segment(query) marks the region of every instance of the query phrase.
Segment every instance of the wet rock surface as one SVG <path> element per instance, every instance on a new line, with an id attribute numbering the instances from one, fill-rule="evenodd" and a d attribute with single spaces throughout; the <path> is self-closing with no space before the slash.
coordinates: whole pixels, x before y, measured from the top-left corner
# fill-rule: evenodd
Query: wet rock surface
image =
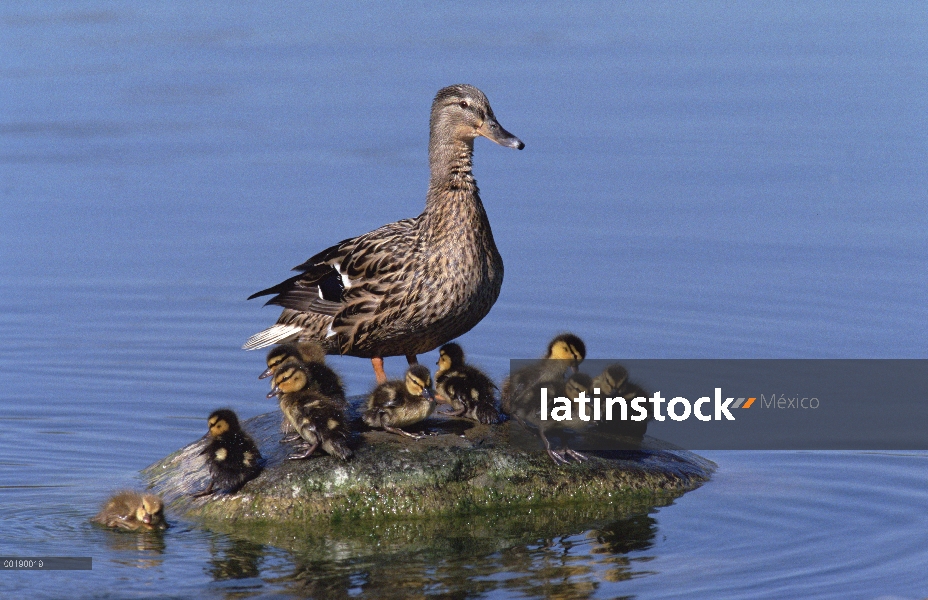
<path id="1" fill-rule="evenodd" d="M 716 465 L 690 452 L 679 450 L 598 452 L 586 462 L 558 466 L 542 451 L 523 451 L 508 444 L 510 427 L 520 427 L 512 422 L 486 426 L 467 420 L 436 415 L 409 431 L 430 433 L 425 439 L 414 440 L 381 431 L 361 431 L 352 442 L 356 454 L 346 462 L 319 452 L 307 460 L 287 460 L 295 446 L 280 442 L 281 413 L 272 412 L 243 421 L 243 428 L 255 439 L 266 462 L 262 473 L 236 493 L 191 499 L 190 494 L 207 486 L 208 472 L 201 451 L 207 442 L 204 437 L 145 469 L 143 475 L 155 492 L 161 494 L 174 513 L 210 524 L 233 524 L 265 527 L 311 525 L 318 534 L 334 524 L 344 531 L 346 522 L 442 515 L 446 517 L 568 504 L 581 505 L 605 518 L 634 505 L 661 505 L 707 481 Z M 355 420 L 356 430 L 365 427 Z"/>

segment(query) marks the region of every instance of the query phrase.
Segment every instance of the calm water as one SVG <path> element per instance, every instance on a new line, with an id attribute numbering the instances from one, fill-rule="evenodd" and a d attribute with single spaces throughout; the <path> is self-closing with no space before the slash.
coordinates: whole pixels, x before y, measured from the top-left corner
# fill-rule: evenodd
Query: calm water
<path id="1" fill-rule="evenodd" d="M 159 6 L 88 0 L 0 5 L 0 407 L 0 554 L 94 556 L 93 572 L 0 573 L 0 591 L 11 597 L 377 597 L 387 594 L 502 597 L 917 598 L 927 597 L 928 453 L 704 453 L 720 465 L 714 480 L 666 507 L 646 507 L 604 522 L 573 511 L 553 530 L 547 514 L 488 529 L 478 517 L 450 528 L 445 543 L 409 546 L 399 532 L 373 531 L 369 542 L 270 547 L 180 522 L 160 540 L 100 531 L 87 522 L 110 490 L 138 484 L 137 470 L 203 434 L 208 412 L 227 404 L 245 418 L 273 409 L 258 375 L 264 356 L 238 350 L 249 335 L 273 322 L 278 313 L 244 297 L 285 277 L 289 268 L 331 243 L 421 211 L 427 178 L 427 114 L 434 91 L 449 83 L 470 82 L 485 90 L 501 123 L 527 143 L 522 153 L 477 141 L 475 171 L 507 270 L 503 294 L 491 314 L 461 341 L 474 360 L 501 377 L 510 358 L 537 356 L 552 333 L 569 328 L 586 339 L 591 356 L 610 358 L 715 357 L 925 357 L 928 328 L 927 46 L 928 14 L 921 3 L 865 4 L 553 4 L 536 9 L 479 2 L 452 6 L 368 4 L 346 14 L 335 5 L 175 2 Z M 372 386 L 369 362 L 335 359 L 353 395 Z M 386 369 L 399 375 L 404 361 L 392 358 Z"/>

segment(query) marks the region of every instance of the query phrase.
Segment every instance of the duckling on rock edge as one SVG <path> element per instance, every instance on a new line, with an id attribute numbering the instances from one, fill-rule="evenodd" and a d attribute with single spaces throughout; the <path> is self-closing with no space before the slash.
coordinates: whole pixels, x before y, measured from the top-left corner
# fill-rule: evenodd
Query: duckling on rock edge
<path id="1" fill-rule="evenodd" d="M 362 416 L 363 421 L 371 427 L 384 429 L 389 432 L 417 439 L 425 437 L 404 431 L 400 428 L 423 421 L 431 415 L 436 406 L 429 369 L 421 365 L 412 365 L 407 371 L 403 381 L 397 380 L 387 381 L 378 385 L 369 395 L 366 410 Z"/>
<path id="2" fill-rule="evenodd" d="M 200 454 L 205 455 L 210 474 L 210 482 L 206 489 L 191 495 L 196 498 L 219 492 L 230 494 L 235 492 L 247 482 L 257 476 L 262 470 L 260 453 L 254 441 L 242 430 L 235 412 L 229 409 L 223 408 L 212 412 L 208 419 L 210 441 Z"/>
<path id="3" fill-rule="evenodd" d="M 503 412 L 511 415 L 515 409 L 514 402 L 518 399 L 525 399 L 525 394 L 532 391 L 537 386 L 542 383 L 557 382 L 563 383 L 566 373 L 571 368 L 575 373 L 587 354 L 584 342 L 577 336 L 571 333 L 562 333 L 553 338 L 548 344 L 545 354 L 541 360 L 525 367 L 504 379 L 501 396 L 501 407 Z"/>
<path id="4" fill-rule="evenodd" d="M 312 366 L 320 364 L 299 365 L 294 361 L 283 364 L 277 371 L 273 379 L 273 388 L 268 397 L 279 396 L 280 409 L 297 435 L 295 439 L 302 438 L 305 442 L 302 446 L 303 452 L 292 454 L 288 458 L 292 460 L 309 458 L 319 446 L 327 453 L 345 460 L 353 456 L 348 444 L 349 430 L 345 413 L 345 401 L 343 393 L 340 397 L 331 397 L 322 392 L 319 386 L 314 380 Z"/>
<path id="5" fill-rule="evenodd" d="M 277 368 L 284 362 L 290 359 L 296 359 L 305 364 L 313 362 L 324 363 L 326 354 L 325 350 L 318 344 L 314 342 L 291 342 L 276 346 L 270 350 L 266 358 L 267 369 L 259 376 L 259 380 L 272 376 Z"/>
<path id="6" fill-rule="evenodd" d="M 107 527 L 133 531 L 144 530 L 163 530 L 169 526 L 164 518 L 164 509 L 162 500 L 159 496 L 152 494 L 144 494 L 132 491 L 122 491 L 113 495 L 103 506 L 100 512 L 91 521 Z"/>
<path id="7" fill-rule="evenodd" d="M 449 343 L 441 347 L 435 381 L 436 394 L 449 402 L 454 411 L 446 414 L 453 416 L 462 416 L 486 424 L 496 423 L 499 419 L 499 414 L 495 404 L 497 387 L 490 378 L 478 369 L 465 363 L 463 349 L 457 343 Z"/>
<path id="8" fill-rule="evenodd" d="M 252 336 L 242 347 L 253 350 L 293 339 L 319 342 L 327 353 L 370 358 L 379 384 L 386 381 L 382 357 L 405 355 L 410 365 L 416 364 L 416 355 L 432 350 L 472 329 L 489 311 L 500 294 L 504 268 L 471 170 L 475 138 L 482 136 L 508 148 L 522 149 L 525 145 L 499 125 L 485 95 L 474 86 L 459 84 L 440 89 L 431 106 L 429 150 L 430 180 L 424 211 L 417 217 L 390 223 L 363 235 L 343 241 L 316 254 L 294 269 L 301 273 L 249 297 L 273 295 L 268 302 L 284 308 L 276 324 Z"/>

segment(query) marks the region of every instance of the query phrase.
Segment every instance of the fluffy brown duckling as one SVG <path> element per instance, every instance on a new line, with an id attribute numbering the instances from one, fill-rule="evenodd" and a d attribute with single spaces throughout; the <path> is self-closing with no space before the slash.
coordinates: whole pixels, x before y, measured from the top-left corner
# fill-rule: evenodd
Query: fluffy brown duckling
<path id="1" fill-rule="evenodd" d="M 387 381 L 378 385 L 369 395 L 365 412 L 362 416 L 363 421 L 371 427 L 380 428 L 393 433 L 421 440 L 424 435 L 415 435 L 399 428 L 421 422 L 431 415 L 436 406 L 430 373 L 426 367 L 417 364 L 410 367 L 407 371 L 403 381 L 397 380 Z"/>
<path id="2" fill-rule="evenodd" d="M 152 494 L 146 494 L 130 491 L 121 491 L 112 496 L 103 506 L 100 512 L 91 520 L 107 527 L 133 531 L 146 530 L 163 530 L 169 526 L 164 518 L 164 509 L 162 500 L 159 496 Z"/>
<path id="3" fill-rule="evenodd" d="M 644 388 L 628 379 L 628 371 L 623 365 L 616 363 L 609 366 L 593 380 L 593 391 L 602 397 L 621 397 L 630 402 L 637 397 L 649 397 L 648 392 Z M 615 421 L 611 422 L 601 421 L 595 427 L 600 434 L 617 437 L 622 446 L 629 444 L 636 446 L 640 443 L 646 432 L 649 418 L 642 421 Z"/>
<path id="4" fill-rule="evenodd" d="M 345 460 L 353 456 L 348 444 L 349 430 L 345 413 L 345 400 L 343 394 L 333 397 L 323 392 L 315 378 L 316 372 L 324 372 L 316 366 L 326 367 L 320 363 L 299 364 L 294 361 L 289 361 L 278 369 L 273 380 L 273 388 L 268 397 L 279 396 L 280 408 L 285 418 L 296 433 L 295 437 L 281 441 L 290 441 L 301 438 L 305 442 L 302 446 L 302 452 L 292 454 L 288 458 L 292 460 L 309 458 L 319 446 L 327 453 Z"/>
<path id="5" fill-rule="evenodd" d="M 499 415 L 496 405 L 496 393 L 497 387 L 488 376 L 478 369 L 465 363 L 463 349 L 457 343 L 450 343 L 441 347 L 435 381 L 436 392 L 451 405 L 453 412 L 446 413 L 455 416 L 460 416 L 487 424 L 499 422 Z"/>
<path id="6" fill-rule="evenodd" d="M 575 372 L 586 356 L 586 350 L 584 342 L 577 336 L 571 333 L 564 333 L 558 335 L 549 342 L 544 356 L 541 361 L 525 367 L 504 380 L 501 396 L 501 407 L 504 412 L 511 415 L 514 409 L 514 402 L 525 393 L 530 391 L 541 383 L 556 382 L 563 382 L 567 371 L 571 369 Z"/>
<path id="7" fill-rule="evenodd" d="M 232 410 L 223 408 L 215 411 L 208 418 L 208 434 L 211 439 L 200 454 L 205 455 L 210 474 L 210 482 L 206 489 L 192 495 L 199 498 L 217 492 L 226 493 L 233 493 L 242 487 L 245 483 L 258 475 L 262 469 L 261 462 L 262 458 L 255 442 L 242 429 L 236 414 Z"/>
<path id="8" fill-rule="evenodd" d="M 601 395 L 607 395 L 615 393 L 624 386 L 628 378 L 628 371 L 624 366 L 618 363 L 614 363 L 605 369 L 593 379 L 592 388 L 599 388 Z"/>
<path id="9" fill-rule="evenodd" d="M 270 350 L 266 358 L 267 369 L 259 376 L 259 380 L 272 376 L 278 367 L 289 359 L 296 359 L 304 364 L 309 363 L 324 363 L 326 355 L 325 350 L 318 344 L 314 342 L 291 342 L 276 346 Z"/>

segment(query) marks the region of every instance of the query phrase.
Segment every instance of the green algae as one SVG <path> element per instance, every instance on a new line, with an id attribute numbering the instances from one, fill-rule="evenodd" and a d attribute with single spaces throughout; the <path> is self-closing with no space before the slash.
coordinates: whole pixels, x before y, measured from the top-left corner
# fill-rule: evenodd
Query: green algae
<path id="1" fill-rule="evenodd" d="M 280 414 L 270 413 L 245 421 L 244 428 L 256 439 L 267 462 L 263 473 L 234 494 L 195 499 L 188 495 L 206 486 L 208 475 L 201 453 L 206 440 L 200 439 L 142 471 L 152 488 L 166 499 L 172 511 L 218 530 L 253 531 L 260 540 L 310 539 L 337 531 L 342 536 L 356 526 L 367 540 L 375 523 L 429 538 L 431 529 L 444 530 L 449 519 L 465 528 L 467 522 L 494 523 L 494 529 L 522 522 L 518 515 L 531 515 L 532 529 L 544 524 L 538 515 L 555 513 L 554 522 L 564 524 L 564 514 L 569 513 L 586 522 L 612 518 L 643 506 L 662 505 L 707 481 L 716 465 L 684 450 L 599 453 L 583 463 L 556 466 L 544 452 L 523 451 L 508 444 L 509 423 L 487 426 L 459 419 L 436 417 L 422 424 L 422 428 L 435 434 L 418 441 L 379 431 L 366 431 L 356 436 L 354 456 L 347 462 L 321 453 L 306 460 L 290 461 L 285 458 L 293 448 L 280 442 Z M 524 532 L 527 524 L 513 525 Z"/>

